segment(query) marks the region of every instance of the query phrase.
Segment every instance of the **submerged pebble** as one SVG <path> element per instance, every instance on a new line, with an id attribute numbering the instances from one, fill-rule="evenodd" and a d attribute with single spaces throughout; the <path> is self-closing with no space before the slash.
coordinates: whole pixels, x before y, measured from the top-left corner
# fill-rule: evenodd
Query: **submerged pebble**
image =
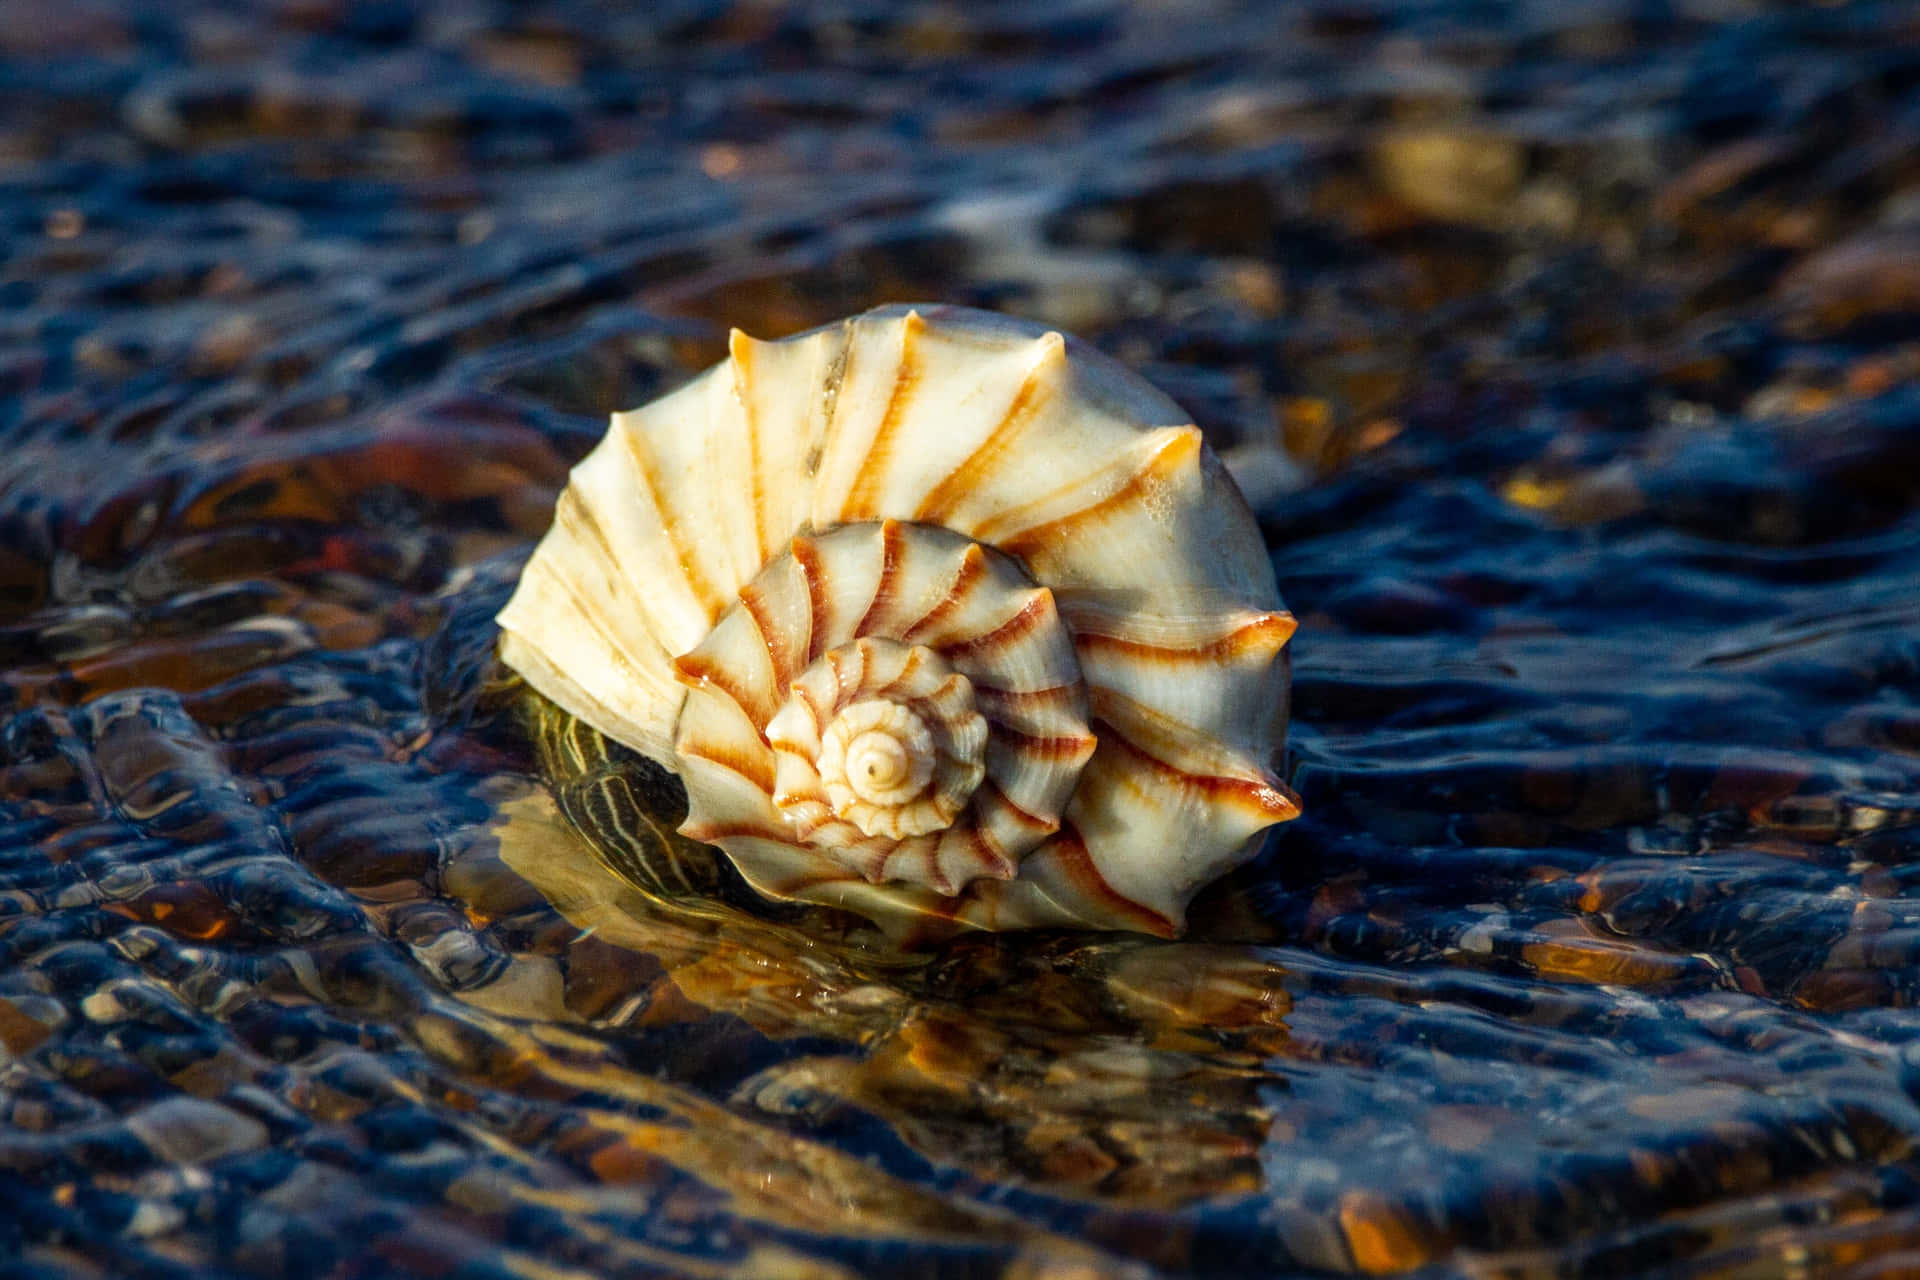
<path id="1" fill-rule="evenodd" d="M 1920 824 L 1915 225 L 1915 26 L 1900 5 L 1454 8 L 1405 4 L 967 6 L 544 5 L 22 3 L 0 44 L 0 1249 L 50 1274 L 1301 1275 L 1903 1274 L 1920 1224 L 1911 1148 L 1920 1133 L 1920 908 L 1906 892 Z M 605 781 L 551 779 L 492 660 L 493 622 L 568 472 L 606 421 L 721 357 L 727 324 L 773 337 L 886 301 L 990 305 L 1078 332 L 1167 387 L 1248 484 L 1297 632 L 1292 775 L 1306 814 L 1195 906 L 1185 940 L 1078 934 L 967 940 L 907 958 L 815 921 L 649 897 L 611 873 L 567 814 Z"/>

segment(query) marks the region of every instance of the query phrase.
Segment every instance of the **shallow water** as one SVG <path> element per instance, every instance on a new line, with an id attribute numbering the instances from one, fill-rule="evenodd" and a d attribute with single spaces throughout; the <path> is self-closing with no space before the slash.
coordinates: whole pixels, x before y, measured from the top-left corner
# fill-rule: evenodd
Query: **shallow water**
<path id="1" fill-rule="evenodd" d="M 1920 25 L 1902 4 L 1204 3 L 661 5 L 10 0 L 0 33 L 0 1254 L 60 1275 L 374 1275 L 1904 1275 L 1920 1269 L 1920 899 L 1910 892 L 1920 789 Z M 925 298 L 994 306 L 1073 329 L 1146 373 L 1185 404 L 1246 482 L 1298 618 L 1292 778 L 1308 814 L 1198 907 L 1189 938 L 986 938 L 892 965 L 786 928 L 651 907 L 603 871 L 557 815 L 514 718 L 490 692 L 491 615 L 603 419 L 719 358 L 727 324 L 772 337 L 883 301 Z"/>

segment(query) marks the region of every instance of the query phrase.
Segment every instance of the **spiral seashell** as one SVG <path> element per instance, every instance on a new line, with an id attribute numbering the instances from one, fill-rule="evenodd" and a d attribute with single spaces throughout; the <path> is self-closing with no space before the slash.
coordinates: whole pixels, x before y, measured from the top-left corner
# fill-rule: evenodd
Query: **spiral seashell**
<path id="1" fill-rule="evenodd" d="M 683 835 L 719 846 L 759 893 L 855 910 L 902 937 L 925 938 L 967 928 L 1087 927 L 1178 934 L 1194 892 L 1248 856 L 1262 829 L 1297 815 L 1297 801 L 1273 771 L 1284 742 L 1290 617 L 1281 608 L 1264 544 L 1233 484 L 1174 403 L 1102 355 L 1026 323 L 968 309 L 894 307 L 772 343 L 732 334 L 730 359 L 648 406 L 615 416 L 608 437 L 574 469 L 549 530 L 500 616 L 502 659 L 558 706 L 679 774 L 689 797 Z"/>

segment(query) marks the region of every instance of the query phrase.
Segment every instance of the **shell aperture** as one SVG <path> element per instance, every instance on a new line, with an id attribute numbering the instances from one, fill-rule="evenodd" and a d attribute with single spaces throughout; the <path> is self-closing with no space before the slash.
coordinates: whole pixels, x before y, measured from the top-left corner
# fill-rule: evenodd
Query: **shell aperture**
<path id="1" fill-rule="evenodd" d="M 731 358 L 664 398 L 615 418 L 607 438 L 575 468 L 548 531 L 501 616 L 503 660 L 559 707 L 679 774 L 689 796 L 684 835 L 719 846 L 758 893 L 854 910 L 906 941 L 962 930 L 1068 926 L 1178 934 L 1193 893 L 1249 856 L 1260 831 L 1297 814 L 1297 801 L 1273 771 L 1285 740 L 1288 616 L 1280 607 L 1265 547 L 1239 495 L 1177 406 L 1121 366 L 1052 332 L 986 312 L 888 307 L 779 342 L 733 337 Z"/>

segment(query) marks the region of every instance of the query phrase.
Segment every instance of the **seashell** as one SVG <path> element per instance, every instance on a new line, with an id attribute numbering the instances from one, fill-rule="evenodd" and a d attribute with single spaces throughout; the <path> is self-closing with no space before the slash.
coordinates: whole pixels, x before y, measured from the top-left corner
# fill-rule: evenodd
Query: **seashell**
<path id="1" fill-rule="evenodd" d="M 759 894 L 853 910 L 905 940 L 1047 925 L 1179 934 L 1191 896 L 1250 854 L 1264 828 L 1297 815 L 1298 801 L 1274 772 L 1285 739 L 1289 616 L 1281 608 L 1265 546 L 1234 485 L 1178 407 L 1123 367 L 1053 331 L 971 309 L 888 307 L 778 342 L 731 335 L 731 358 L 648 406 L 615 415 L 608 435 L 573 471 L 549 530 L 500 616 L 502 659 L 559 707 L 680 775 L 689 801 L 682 834 L 720 847 Z"/>

